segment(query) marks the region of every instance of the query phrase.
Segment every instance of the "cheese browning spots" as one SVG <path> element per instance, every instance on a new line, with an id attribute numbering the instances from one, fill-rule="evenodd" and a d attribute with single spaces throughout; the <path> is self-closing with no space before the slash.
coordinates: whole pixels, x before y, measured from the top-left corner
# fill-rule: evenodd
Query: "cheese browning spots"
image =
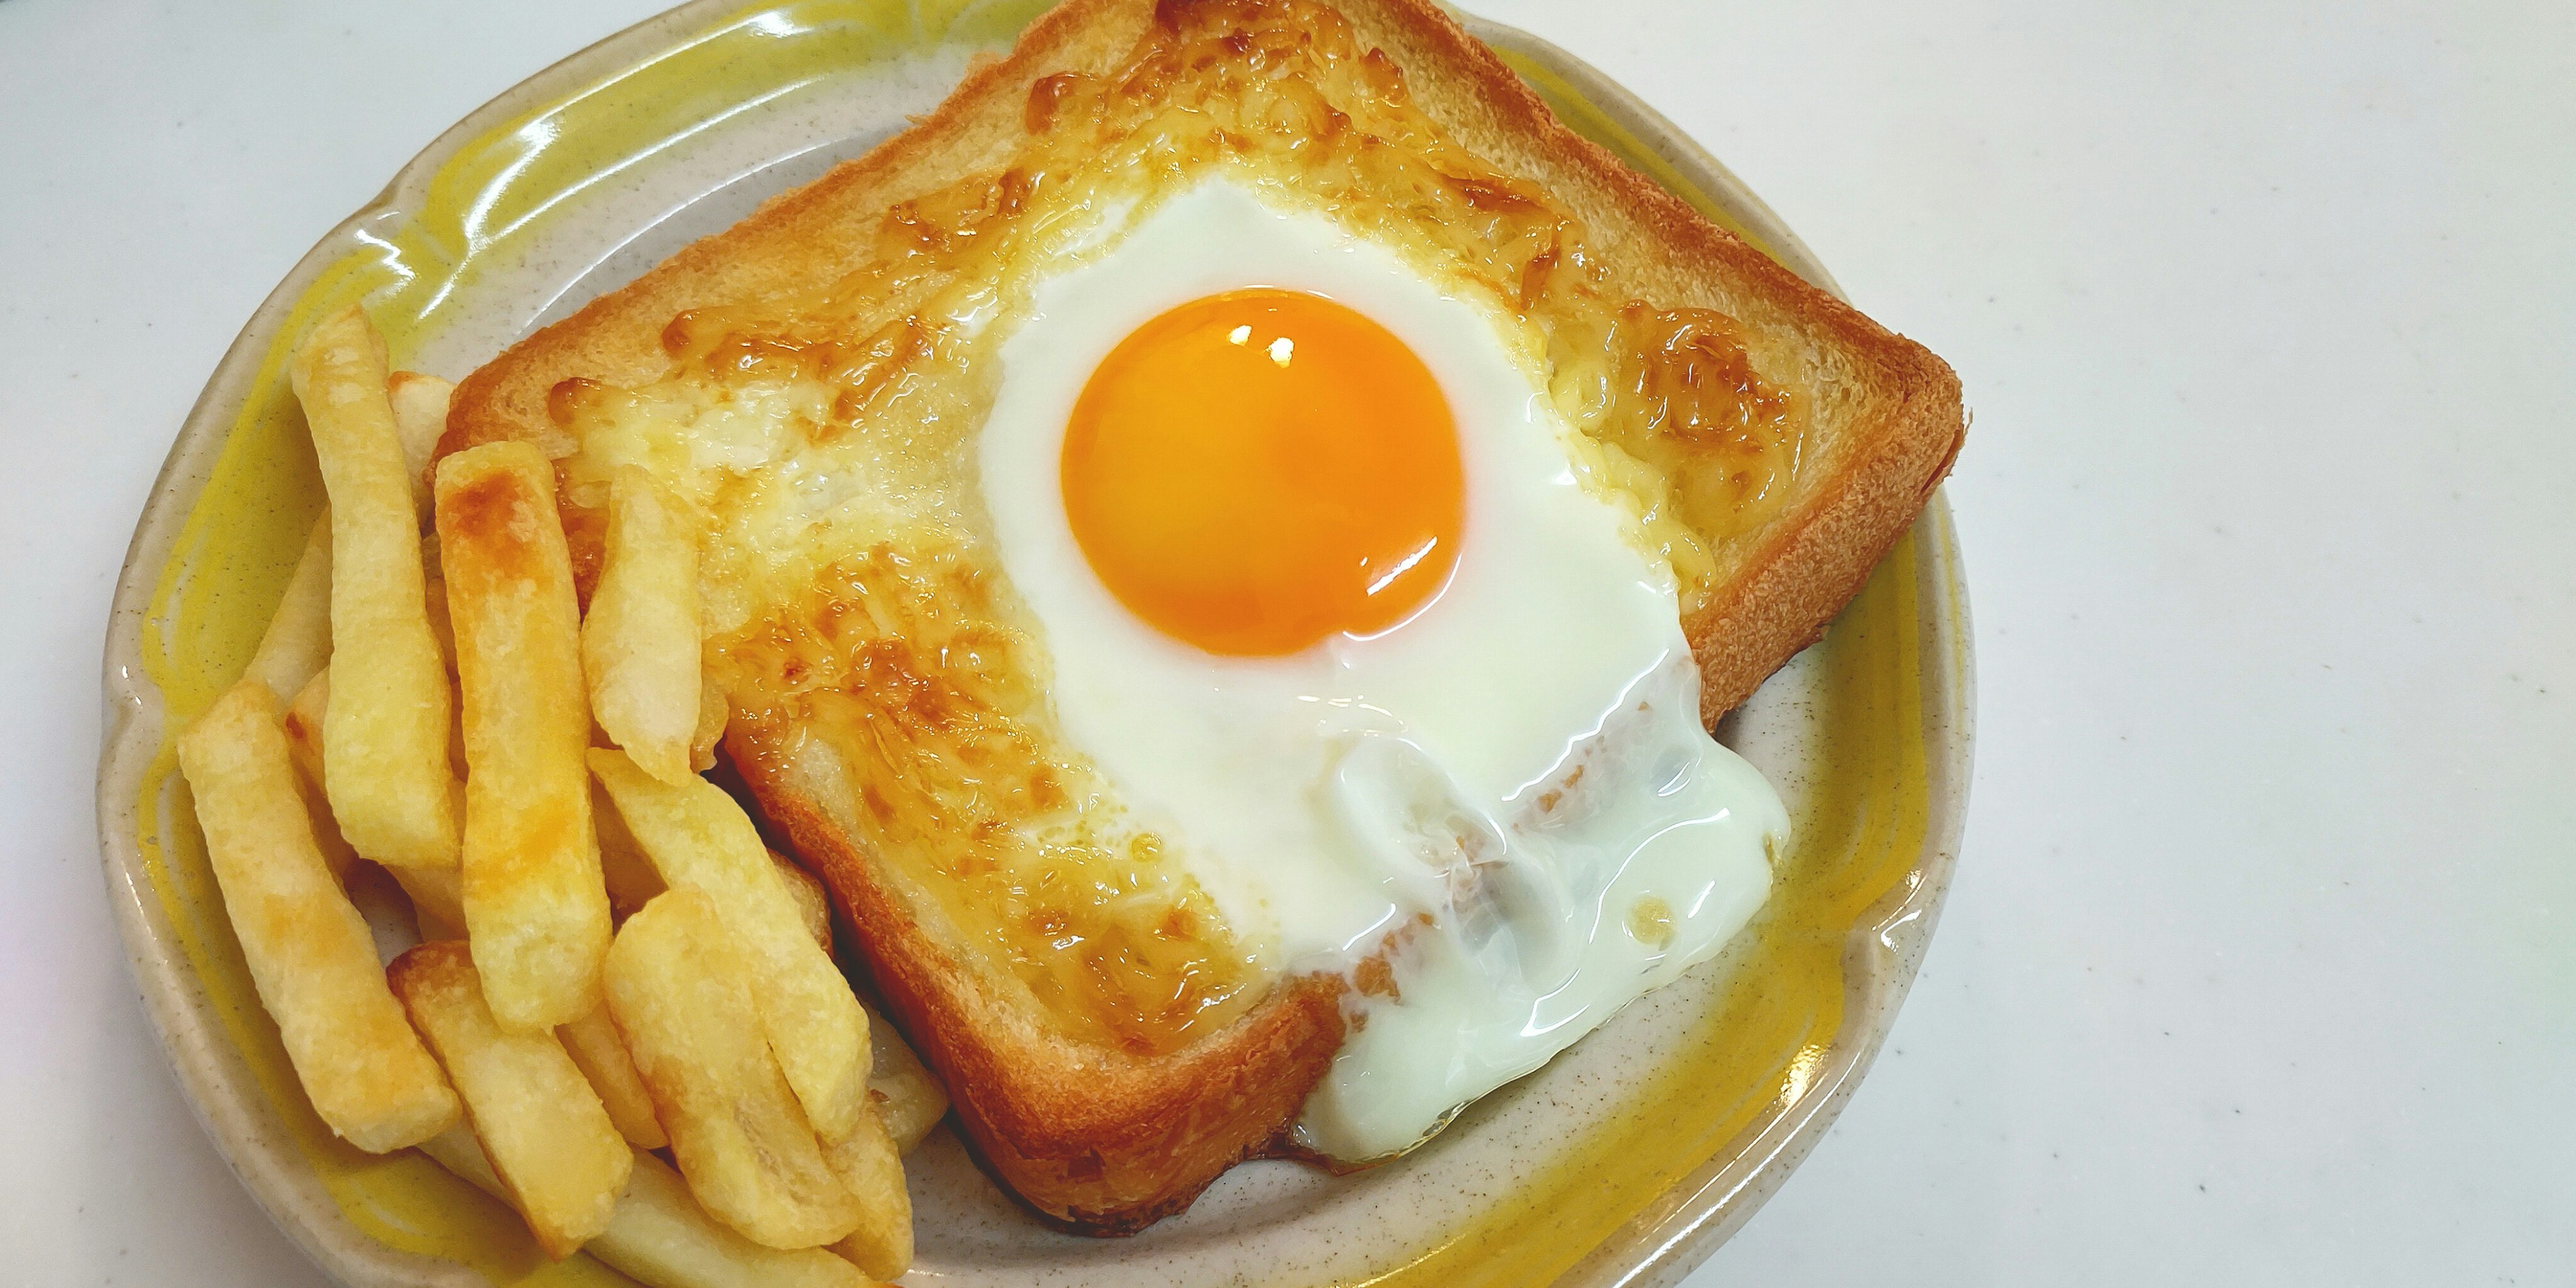
<path id="1" fill-rule="evenodd" d="M 1025 634 L 1000 623 L 990 577 L 954 549 L 902 554 L 888 543 L 833 566 L 812 597 L 726 644 L 725 675 L 736 694 L 763 694 L 769 704 L 737 713 L 755 732 L 800 728 L 829 742 L 855 787 L 857 840 L 895 863 L 914 894 L 985 945 L 1071 1033 L 1136 1053 L 1164 1053 L 1227 1024 L 1260 996 L 1256 960 L 1228 935 L 1205 894 L 1187 881 L 1153 834 L 1124 825 L 1087 768 L 1050 746 L 1037 679 L 1044 671 Z"/>
<path id="2" fill-rule="evenodd" d="M 1359 43 L 1341 16 L 1301 0 L 1171 2 L 1115 73 L 1060 73 L 1034 83 L 1023 111 L 1029 133 L 1006 166 L 893 206 L 857 267 L 800 299 L 691 310 L 672 319 L 660 337 L 673 366 L 662 383 L 629 391 L 567 381 L 549 407 L 582 446 L 564 465 L 566 524 L 584 561 L 609 473 L 642 463 L 705 516 L 709 658 L 758 752 L 785 755 L 790 729 L 825 738 L 850 772 L 858 840 L 965 935 L 979 937 L 1068 1035 L 1137 1053 L 1165 1053 L 1222 1028 L 1264 994 L 1273 965 L 1232 930 L 1161 840 L 1124 817 L 1086 760 L 1061 744 L 1046 698 L 1046 653 L 999 569 L 972 462 L 998 345 L 1037 280 L 1092 255 L 1123 214 L 1217 176 L 1278 204 L 1319 212 L 1393 249 L 1422 274 L 1487 303 L 1578 437 L 1573 455 L 1588 484 L 1638 517 L 1643 538 L 1674 570 L 1687 614 L 1714 583 L 1724 542 L 1771 516 L 1796 476 L 1807 412 L 1800 397 L 1766 382 L 1734 321 L 1717 311 L 1645 301 L 1620 285 L 1579 218 L 1540 190 L 1479 162 L 1413 105 L 1393 63 Z"/>

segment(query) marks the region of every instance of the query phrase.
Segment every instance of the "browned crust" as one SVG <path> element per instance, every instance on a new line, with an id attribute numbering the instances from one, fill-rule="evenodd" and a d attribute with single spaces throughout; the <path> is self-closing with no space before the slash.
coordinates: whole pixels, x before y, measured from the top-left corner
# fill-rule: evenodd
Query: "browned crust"
<path id="1" fill-rule="evenodd" d="M 993 1013 L 997 1004 L 974 971 L 918 923 L 906 902 L 849 839 L 784 778 L 757 746 L 759 734 L 744 728 L 728 736 L 728 749 L 770 824 L 834 893 L 893 1017 L 948 1084 L 959 1120 L 985 1164 L 1041 1214 L 1070 1229 L 1093 1234 L 1127 1234 L 1186 1207 L 1204 1186 L 1236 1162 L 1264 1151 L 1328 1065 L 1342 1038 L 1338 980 L 1314 975 L 1290 979 L 1236 1024 L 1173 1055 L 1153 1059 L 1072 1046 Z"/>
<path id="2" fill-rule="evenodd" d="M 455 391 L 440 455 L 499 438 L 555 438 L 547 400 L 555 385 L 576 375 L 623 387 L 649 383 L 667 375 L 669 360 L 659 343 L 663 326 L 693 306 L 791 300 L 854 269 L 872 253 L 878 220 L 888 207 L 1002 163 L 1024 135 L 1023 106 L 1029 83 L 1055 71 L 1106 69 L 1143 34 L 1153 14 L 1144 0 L 1069 0 L 1026 27 L 1010 56 L 973 66 L 950 96 L 917 124 L 803 187 L 772 198 L 731 229 L 694 242 L 638 279 L 520 342 L 469 376 Z"/>
<path id="3" fill-rule="evenodd" d="M 1724 550 L 1716 591 L 1684 624 L 1703 672 L 1705 714 L 1713 721 L 1821 632 L 1916 515 L 1965 434 L 1957 380 L 1942 361 L 1803 282 L 1558 122 L 1500 60 L 1427 0 L 1337 0 L 1364 42 L 1381 47 L 1404 71 L 1416 103 L 1475 154 L 1552 192 L 1586 222 L 1630 287 L 1661 306 L 1717 307 L 1744 324 L 1766 376 L 1786 367 L 1833 398 L 1792 501 L 1762 530 Z M 1087 1233 L 1126 1233 L 1181 1209 L 1234 1161 L 1269 1149 L 1329 1061 L 1342 1036 L 1335 982 L 1295 979 L 1230 1028 L 1160 1060 L 1125 1057 L 1050 1038 L 1030 1017 L 1007 1015 L 945 943 L 924 929 L 860 849 L 737 732 L 737 761 L 773 825 L 836 894 L 895 1017 L 951 1086 L 959 1118 L 988 1167 L 1044 1216 Z M 974 68 L 947 101 L 912 128 L 804 188 L 775 198 L 733 229 L 693 244 L 642 278 L 513 347 L 458 387 L 441 453 L 501 438 L 559 438 L 546 409 L 550 389 L 571 376 L 636 386 L 667 374 L 660 328 L 689 307 L 789 300 L 856 267 L 888 206 L 1002 164 L 1019 140 L 1028 84 L 1055 71 L 1110 71 L 1158 17 L 1154 0 L 1069 0 L 1031 25 L 1009 57 Z"/>

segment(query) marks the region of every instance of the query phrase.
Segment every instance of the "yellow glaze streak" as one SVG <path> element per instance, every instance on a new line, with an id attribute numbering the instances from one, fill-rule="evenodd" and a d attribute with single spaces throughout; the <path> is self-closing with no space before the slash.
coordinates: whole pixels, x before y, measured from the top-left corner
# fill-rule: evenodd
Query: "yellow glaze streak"
<path id="1" fill-rule="evenodd" d="M 489 267 L 508 265 L 530 238 L 606 173 L 644 163 L 703 129 L 710 115 L 944 39 L 992 44 L 1044 9 L 1043 0 L 809 0 L 725 15 L 656 56 L 526 111 L 457 147 L 429 179 L 420 210 L 397 231 L 326 269 L 289 310 L 158 583 L 141 637 L 144 666 L 165 701 L 165 735 L 174 735 L 243 671 L 322 501 L 308 441 L 281 368 L 292 341 L 320 314 L 364 297 L 400 365 Z M 1813 782 L 1762 931 L 1729 996 L 1614 1122 L 1475 1221 L 1374 1282 L 1388 1286 L 1533 1283 L 1563 1272 L 1770 1111 L 1801 1093 L 1842 1022 L 1844 945 L 1854 925 L 1910 871 L 1928 828 L 1914 540 L 1895 550 L 1823 642 L 1823 779 Z M 413 1151 L 373 1158 L 336 1141 L 306 1104 L 271 1023 L 260 1009 L 213 881 L 167 742 L 141 789 L 139 843 L 163 914 L 256 1082 L 355 1228 L 397 1249 L 464 1262 L 502 1285 L 629 1284 L 586 1256 L 548 1264 L 511 1213 Z M 1557 77 L 1513 59 L 1564 118 L 1732 228 L 1715 204 Z"/>

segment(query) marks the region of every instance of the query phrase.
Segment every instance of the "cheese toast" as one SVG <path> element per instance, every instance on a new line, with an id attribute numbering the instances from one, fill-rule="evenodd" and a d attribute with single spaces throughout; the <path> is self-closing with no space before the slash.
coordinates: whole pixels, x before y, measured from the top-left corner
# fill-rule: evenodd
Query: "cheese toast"
<path id="1" fill-rule="evenodd" d="M 973 494 L 973 428 L 992 397 L 991 340 L 944 319 L 1005 313 L 1053 259 L 1085 254 L 1065 215 L 1129 199 L 1135 176 L 1245 173 L 1470 280 L 1545 354 L 1544 389 L 1601 447 L 1595 467 L 1673 568 L 1706 721 L 1734 706 L 1825 626 L 1919 512 L 1965 435 L 1958 381 L 1942 361 L 1804 283 L 1559 123 L 1498 59 L 1428 0 L 1067 0 L 912 128 L 518 344 L 458 387 L 441 454 L 509 438 L 537 443 L 557 460 L 563 517 L 585 594 L 597 571 L 606 471 L 629 456 L 719 462 L 790 450 L 833 464 L 837 527 L 702 463 L 710 559 L 709 667 L 734 709 L 726 747 L 772 829 L 831 887 L 889 1009 L 950 1088 L 961 1128 L 988 1169 L 1042 1216 L 1082 1233 L 1125 1234 L 1181 1209 L 1235 1161 L 1287 1149 L 1286 1130 L 1344 1042 L 1346 976 L 1267 973 L 1195 888 L 1112 821 L 1115 791 L 1049 725 L 1043 663 L 1009 585 L 992 571 Z"/>

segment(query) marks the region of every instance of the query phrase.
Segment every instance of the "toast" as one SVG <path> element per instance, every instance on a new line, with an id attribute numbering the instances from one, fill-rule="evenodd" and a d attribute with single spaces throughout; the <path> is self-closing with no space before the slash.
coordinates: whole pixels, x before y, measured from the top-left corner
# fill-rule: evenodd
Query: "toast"
<path id="1" fill-rule="evenodd" d="M 1771 474 L 1732 466 L 1719 524 L 1682 522 L 1670 548 L 1684 577 L 1684 629 L 1701 672 L 1703 715 L 1712 722 L 1822 631 L 1919 511 L 1959 448 L 1965 428 L 1957 379 L 1942 361 L 1804 283 L 1559 123 L 1502 63 L 1429 0 L 1070 0 L 1032 24 L 1008 57 L 977 67 L 936 111 L 892 139 L 518 344 L 459 386 L 441 453 L 501 439 L 536 441 L 560 462 L 566 525 L 585 592 L 598 564 L 598 512 L 573 461 L 608 392 L 649 387 L 687 364 L 803 363 L 842 383 L 811 424 L 882 434 L 890 406 L 919 424 L 973 417 L 975 390 L 944 404 L 902 382 L 907 363 L 936 363 L 946 341 L 904 320 L 973 269 L 971 235 L 1029 198 L 1021 159 L 1045 145 L 1067 103 L 1108 118 L 1212 61 L 1307 57 L 1306 44 L 1333 44 L 1340 70 L 1425 131 L 1408 145 L 1441 162 L 1452 206 L 1546 238 L 1517 252 L 1497 286 L 1506 307 L 1544 309 L 1550 274 L 1578 257 L 1594 295 L 1637 302 L 1617 322 L 1687 361 L 1733 361 L 1753 403 L 1706 441 L 1655 440 L 1676 478 L 1703 458 L 1775 462 Z M 1285 1129 L 1341 1044 L 1343 979 L 1319 975 L 1215 985 L 1191 1003 L 1206 1022 L 1130 1032 L 1070 1030 L 1024 962 L 1008 963 L 903 850 L 958 846 L 938 783 L 910 783 L 960 719 L 1016 748 L 1010 715 L 912 674 L 831 616 L 710 641 L 711 664 L 741 678 L 726 748 L 772 829 L 829 885 L 893 1014 L 949 1085 L 963 1132 L 988 1169 L 1041 1215 L 1081 1233 L 1125 1234 L 1181 1209 L 1233 1162 L 1286 1149 Z M 909 612 L 908 587 L 998 593 L 932 559 L 893 554 L 848 575 L 873 612 Z M 746 342 L 741 334 L 833 311 L 848 343 Z M 1341 131 L 1357 106 L 1326 97 L 1311 127 Z M 1017 799 L 1061 795 L 1042 757 Z M 856 723 L 826 729 L 811 713 L 824 696 Z M 852 314 L 841 298 L 856 289 L 885 308 Z M 1581 230 L 1568 255 L 1552 228 Z"/>

